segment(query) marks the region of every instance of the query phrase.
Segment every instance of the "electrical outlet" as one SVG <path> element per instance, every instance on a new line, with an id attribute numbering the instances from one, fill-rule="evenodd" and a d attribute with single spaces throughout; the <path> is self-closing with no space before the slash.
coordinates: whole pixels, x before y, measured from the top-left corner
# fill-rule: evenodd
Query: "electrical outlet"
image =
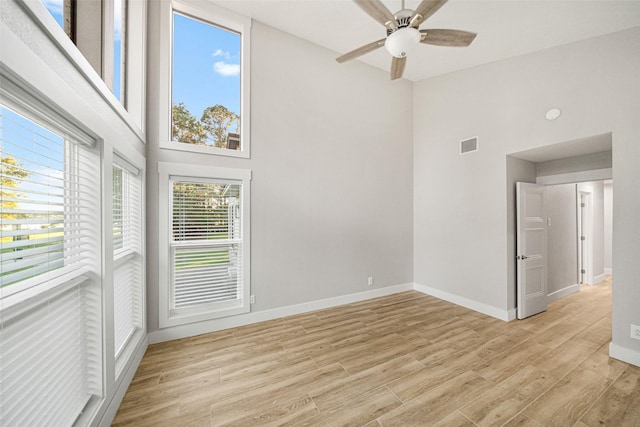
<path id="1" fill-rule="evenodd" d="M 640 340 L 640 326 L 632 324 L 631 323 L 630 330 L 630 334 L 631 338 L 635 339 Z"/>
<path id="2" fill-rule="evenodd" d="M 368 286 L 373 286 L 374 282 L 374 281 L 372 276 L 371 276 L 369 277 L 368 278 Z"/>
<path id="3" fill-rule="evenodd" d="M 250 303 L 253 304 L 255 303 L 255 295 L 251 295 L 250 298 Z"/>

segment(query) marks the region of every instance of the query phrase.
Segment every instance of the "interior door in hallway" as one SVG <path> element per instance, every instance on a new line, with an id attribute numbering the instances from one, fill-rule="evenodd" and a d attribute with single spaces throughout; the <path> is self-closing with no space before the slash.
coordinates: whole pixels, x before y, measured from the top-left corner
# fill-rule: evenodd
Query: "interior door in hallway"
<path id="1" fill-rule="evenodd" d="M 547 220 L 545 210 L 545 201 L 546 187 L 541 185 L 519 182 L 516 185 L 516 211 L 517 217 L 516 236 L 517 306 L 517 318 L 522 319 L 546 311 L 548 291 L 547 278 Z"/>

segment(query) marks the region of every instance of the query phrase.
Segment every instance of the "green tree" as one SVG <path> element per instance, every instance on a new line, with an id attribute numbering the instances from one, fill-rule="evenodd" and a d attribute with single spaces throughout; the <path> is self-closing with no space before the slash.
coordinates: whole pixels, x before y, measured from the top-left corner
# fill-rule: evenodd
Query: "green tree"
<path id="1" fill-rule="evenodd" d="M 176 105 L 174 104 L 172 108 L 172 139 L 179 142 L 198 145 L 206 145 L 207 134 L 201 122 L 196 119 L 196 117 L 191 114 L 185 104 L 181 102 Z"/>
<path id="2" fill-rule="evenodd" d="M 12 220 L 19 218 L 19 215 L 14 213 L 6 213 L 6 210 L 13 210 L 19 208 L 17 199 L 25 196 L 16 190 L 20 183 L 15 179 L 23 179 L 28 177 L 29 173 L 21 167 L 20 163 L 11 155 L 2 156 L 2 148 L 0 145 L 0 194 L 2 213 L 2 219 Z"/>
<path id="3" fill-rule="evenodd" d="M 232 126 L 235 125 L 233 132 L 237 133 L 240 122 L 240 116 L 230 111 L 224 106 L 218 104 L 206 108 L 203 113 L 200 121 L 206 132 L 208 141 L 212 141 L 215 147 L 226 148 L 227 136 Z"/>

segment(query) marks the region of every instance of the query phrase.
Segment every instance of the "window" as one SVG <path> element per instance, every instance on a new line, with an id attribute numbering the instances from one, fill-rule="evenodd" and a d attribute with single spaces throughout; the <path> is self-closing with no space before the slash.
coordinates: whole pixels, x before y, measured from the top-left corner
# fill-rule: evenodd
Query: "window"
<path id="1" fill-rule="evenodd" d="M 161 148 L 167 148 L 240 157 L 249 157 L 249 38 L 250 20 L 205 3 L 192 4 L 176 0 L 172 4 L 175 8 L 166 10 L 169 34 L 165 42 L 170 51 L 170 61 L 165 64 L 170 71 L 167 75 L 167 117 L 166 136 L 160 144 Z"/>
<path id="2" fill-rule="evenodd" d="M 166 244 L 161 245 L 161 265 L 167 265 L 167 272 L 161 272 L 161 327 L 241 313 L 249 311 L 248 299 L 249 291 L 249 247 L 248 212 L 250 171 L 160 163 L 161 178 L 160 201 L 164 206 L 161 210 L 160 226 L 163 231 Z"/>
<path id="3" fill-rule="evenodd" d="M 139 22 L 144 19 L 145 7 L 143 2 L 134 2 L 131 6 L 127 0 L 78 1 L 74 0 L 40 0 L 58 24 L 78 48 L 93 68 L 100 76 L 123 106 L 127 107 L 127 52 L 127 33 L 129 17 L 129 12 L 133 12 L 135 22 L 133 29 L 135 36 L 142 36 L 146 29 Z M 133 58 L 133 74 L 144 79 L 144 75 L 139 71 L 142 59 Z M 143 49 L 139 48 L 140 41 L 136 40 L 134 50 L 142 53 Z M 140 86 L 134 82 L 132 86 Z"/>
<path id="4" fill-rule="evenodd" d="M 113 168 L 113 241 L 114 271 L 113 275 L 114 291 L 114 340 L 116 361 L 122 355 L 135 332 L 142 329 L 143 260 L 142 255 L 142 181 L 140 171 L 116 155 Z"/>
<path id="5" fill-rule="evenodd" d="M 4 102 L 0 107 L 1 196 L 0 215 L 0 389 L 0 425 L 72 425 L 90 405 L 96 405 L 102 394 L 100 320 L 100 226 L 100 173 L 99 152 L 89 137 L 63 124 L 59 124 L 54 112 L 32 109 L 9 94 L 2 93 Z"/>

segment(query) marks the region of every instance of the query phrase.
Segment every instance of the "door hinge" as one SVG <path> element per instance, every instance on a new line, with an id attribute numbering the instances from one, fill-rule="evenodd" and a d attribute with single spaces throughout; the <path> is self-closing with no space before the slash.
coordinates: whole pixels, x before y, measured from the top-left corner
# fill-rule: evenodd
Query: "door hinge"
<path id="1" fill-rule="evenodd" d="M 586 206 L 585 203 L 581 203 L 580 205 L 581 207 L 585 207 Z"/>
<path id="2" fill-rule="evenodd" d="M 587 239 L 586 238 L 585 236 L 581 236 L 580 239 L 581 240 L 583 241 Z"/>
<path id="3" fill-rule="evenodd" d="M 586 272 L 583 268 L 581 271 L 582 274 L 586 274 Z"/>

